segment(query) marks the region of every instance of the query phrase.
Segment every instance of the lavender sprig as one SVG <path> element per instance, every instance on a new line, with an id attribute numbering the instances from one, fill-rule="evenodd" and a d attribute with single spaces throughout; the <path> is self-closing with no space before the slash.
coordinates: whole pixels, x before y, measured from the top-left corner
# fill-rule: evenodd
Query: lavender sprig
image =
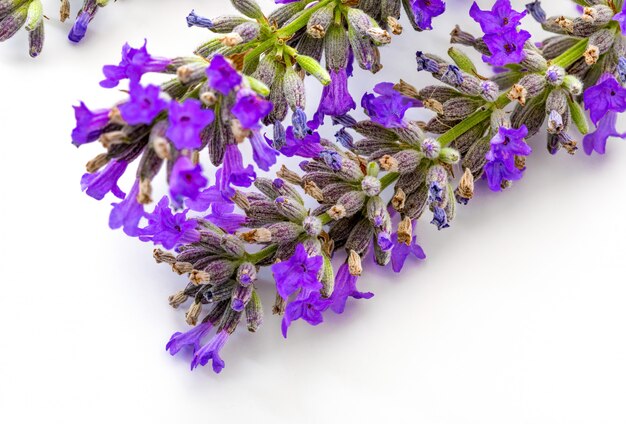
<path id="1" fill-rule="evenodd" d="M 267 17 L 252 0 L 233 0 L 233 4 L 245 17 L 204 18 L 192 12 L 188 24 L 209 29 L 219 36 L 198 48 L 198 57 L 166 59 L 151 56 L 145 49 L 124 48 L 121 64 L 105 66 L 103 86 L 111 87 L 128 78 L 130 98 L 112 109 L 91 112 L 83 105 L 76 108 L 78 124 L 72 136 L 76 145 L 99 140 L 108 150 L 90 162 L 82 185 L 88 194 L 100 200 L 108 191 L 123 200 L 111 212 L 110 226 L 166 248 L 153 251 L 157 262 L 168 264 L 174 272 L 187 276 L 188 284 L 169 299 L 175 309 L 185 304 L 190 332 L 174 334 L 166 346 L 172 356 L 188 345 L 193 351 L 192 368 L 211 362 L 215 373 L 224 369 L 221 350 L 240 324 L 255 332 L 263 321 L 263 309 L 257 291 L 260 270 L 265 267 L 271 270 L 277 295 L 271 311 L 282 316 L 282 332 L 285 337 L 296 320 L 319 326 L 328 312 L 343 313 L 349 298 L 368 299 L 374 294 L 357 290 L 357 280 L 372 262 L 400 272 L 408 257 L 426 258 L 417 240 L 418 220 L 425 215 L 440 230 L 450 227 L 462 205 L 469 204 L 482 177 L 493 192 L 509 188 L 526 173 L 525 158 L 536 151 L 528 140 L 546 124 L 547 148 L 553 154 L 562 148 L 572 155 L 578 150 L 573 126 L 584 136 L 584 152 L 604 153 L 608 137 L 625 137 L 614 128 L 617 114 L 626 111 L 624 42 L 622 2 L 597 0 L 581 9 L 580 18 L 547 18 L 538 0 L 527 5 L 526 11 L 515 11 L 508 0 L 497 0 L 490 11 L 471 6 L 470 15 L 480 24 L 484 34 L 478 38 L 455 27 L 450 43 L 474 48 L 497 72 L 491 77 L 482 76 L 468 54 L 453 45 L 446 59 L 423 52 L 416 52 L 417 71 L 430 73 L 437 83 L 417 89 L 405 82 L 378 84 L 360 100 L 369 119 L 358 122 L 347 113 L 356 106 L 346 84 L 354 60 L 372 73 L 381 67 L 378 46 L 388 41 L 399 12 L 399 3 L 355 2 L 332 0 L 288 2 Z M 249 141 L 256 167 L 268 171 L 280 155 L 303 158 L 298 171 L 282 165 L 273 178 L 257 177 L 253 164 L 244 164 L 239 145 Z M 307 72 L 325 84 L 324 98 L 311 122 L 305 117 L 303 79 Z M 152 181 L 165 163 L 169 192 L 149 214 L 143 211 L 152 198 Z M 558 34 L 536 44 L 521 26 L 528 15 L 542 22 L 544 29 Z M 429 10 L 435 13 L 438 2 L 405 2 L 425 30 Z M 335 142 L 323 139 L 316 131 L 326 115 L 342 127 Z M 137 177 L 127 196 L 116 184 L 121 175 L 139 157 Z M 159 87 L 140 84 L 145 71 L 176 75 Z M 428 122 L 407 120 L 406 111 L 420 106 L 434 113 Z M 217 171 L 214 178 L 208 177 L 199 156 L 206 148 Z M 264 137 L 262 123 L 273 126 L 273 140 Z M 585 109 L 598 130 L 590 134 Z M 291 108 L 291 125 L 283 125 Z"/>

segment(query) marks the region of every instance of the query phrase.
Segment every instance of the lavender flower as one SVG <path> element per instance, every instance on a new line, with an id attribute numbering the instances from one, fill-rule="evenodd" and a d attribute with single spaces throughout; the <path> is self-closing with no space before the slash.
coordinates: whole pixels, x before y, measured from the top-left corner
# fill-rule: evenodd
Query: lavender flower
<path id="1" fill-rule="evenodd" d="M 203 109 L 201 104 L 198 100 L 192 99 L 187 99 L 183 104 L 176 101 L 171 102 L 169 108 L 169 125 L 166 135 L 174 144 L 179 149 L 197 149 L 201 147 L 202 143 L 200 135 L 201 131 L 214 121 L 214 112 L 208 109 Z"/>
<path id="2" fill-rule="evenodd" d="M 212 361 L 212 368 L 215 373 L 220 373 L 225 366 L 224 362 L 219 355 L 219 353 L 229 338 L 229 334 L 225 331 L 221 331 L 206 344 L 196 351 L 193 359 L 191 365 L 192 370 L 199 366 L 205 366 L 210 361 Z"/>
<path id="3" fill-rule="evenodd" d="M 198 223 L 196 220 L 187 218 L 188 209 L 180 213 L 173 214 L 169 206 L 169 199 L 165 195 L 159 202 L 152 213 L 144 215 L 148 221 L 148 225 L 141 230 L 140 240 L 145 241 L 151 241 L 156 245 L 161 245 L 167 249 L 172 249 L 181 244 L 193 243 L 200 241 L 200 234 L 197 229 Z"/>
<path id="4" fill-rule="evenodd" d="M 526 56 L 523 49 L 524 45 L 531 37 L 530 33 L 526 31 L 509 30 L 502 33 L 485 35 L 483 39 L 490 51 L 490 55 L 483 55 L 483 60 L 488 63 L 494 66 L 504 66 L 510 64 L 520 63 Z"/>
<path id="5" fill-rule="evenodd" d="M 137 197 L 139 194 L 139 182 L 136 181 L 127 196 L 119 203 L 114 203 L 109 220 L 109 225 L 111 229 L 115 229 L 122 228 L 125 233 L 130 236 L 133 237 L 140 235 L 139 223 L 144 214 L 144 206 L 137 201 Z"/>
<path id="6" fill-rule="evenodd" d="M 168 350 L 172 356 L 177 354 L 182 349 L 187 346 L 191 346 L 194 353 L 199 350 L 202 338 L 208 334 L 213 327 L 212 323 L 207 321 L 200 324 L 194 327 L 185 333 L 177 332 L 172 335 L 166 346 L 166 350 Z"/>
<path id="7" fill-rule="evenodd" d="M 170 194 L 175 202 L 180 204 L 184 198 L 196 199 L 200 195 L 200 190 L 206 186 L 209 181 L 203 176 L 200 164 L 193 164 L 191 160 L 185 156 L 181 156 L 177 160 L 172 169 L 169 181 L 170 185 Z"/>
<path id="8" fill-rule="evenodd" d="M 420 103 L 417 100 L 406 97 L 394 90 L 392 83 L 379 83 L 374 88 L 374 92 L 380 95 L 377 97 L 373 94 L 366 93 L 362 99 L 361 104 L 372 121 L 376 122 L 386 127 L 399 127 L 404 125 L 403 121 L 404 115 L 409 108 L 419 107 Z"/>
<path id="9" fill-rule="evenodd" d="M 160 98 L 160 87 L 152 85 L 144 87 L 140 85 L 133 85 L 130 90 L 130 99 L 128 102 L 121 104 L 118 108 L 123 119 L 130 125 L 149 124 L 159 115 L 159 113 L 167 107 L 167 102 Z"/>
<path id="10" fill-rule="evenodd" d="M 77 146 L 95 141 L 99 138 L 109 121 L 110 110 L 102 110 L 92 111 L 88 109 L 84 102 L 81 102 L 79 106 L 74 106 L 76 125 L 72 132 L 72 143 Z"/>
<path id="11" fill-rule="evenodd" d="M 525 143 L 524 138 L 528 135 L 527 127 L 523 126 L 518 129 L 508 129 L 500 126 L 497 134 L 491 139 L 491 148 L 486 157 L 488 162 L 485 166 L 485 171 L 490 189 L 494 191 L 501 191 L 503 181 L 514 181 L 522 178 L 524 168 L 520 168 L 516 162 L 516 156 L 529 156 L 533 150 Z"/>
<path id="12" fill-rule="evenodd" d="M 299 289 L 310 291 L 315 291 L 322 288 L 321 284 L 318 280 L 317 275 L 322 265 L 322 256 L 317 256 L 309 257 L 303 245 L 299 244 L 296 248 L 294 254 L 289 260 L 277 263 L 272 266 L 272 270 L 276 282 L 276 286 L 278 294 L 285 299 L 294 293 Z"/>
<path id="13" fill-rule="evenodd" d="M 147 41 L 145 41 L 143 46 L 139 49 L 131 48 L 129 44 L 125 44 L 122 50 L 122 59 L 118 65 L 107 65 L 103 67 L 103 71 L 105 79 L 99 83 L 103 88 L 113 88 L 117 86 L 121 80 L 129 79 L 131 85 L 139 82 L 143 74 L 151 72 L 161 72 L 172 62 L 164 58 L 152 57 L 147 50 Z"/>
<path id="14" fill-rule="evenodd" d="M 242 82 L 242 78 L 224 57 L 220 55 L 217 55 L 213 57 L 208 68 L 206 69 L 207 81 L 210 86 L 222 94 L 227 95 Z"/>
<path id="15" fill-rule="evenodd" d="M 423 30 L 432 30 L 432 18 L 439 16 L 445 12 L 446 4 L 441 0 L 411 0 L 410 2 L 412 10 L 415 16 L 415 21 L 418 27 Z"/>
<path id="16" fill-rule="evenodd" d="M 472 5 L 469 14 L 474 20 L 480 24 L 482 31 L 486 34 L 500 34 L 511 30 L 515 30 L 525 16 L 527 11 L 519 12 L 512 9 L 511 4 L 509 0 L 497 0 L 493 5 L 491 11 L 484 11 L 479 8 L 475 1 Z"/>
<path id="17" fill-rule="evenodd" d="M 370 299 L 375 295 L 370 292 L 361 292 L 357 290 L 356 285 L 358 277 L 352 275 L 349 271 L 349 266 L 346 261 L 339 269 L 335 281 L 335 285 L 332 296 L 330 297 L 331 303 L 330 308 L 334 313 L 341 314 L 344 312 L 348 298 L 351 297 L 355 299 Z"/>
<path id="18" fill-rule="evenodd" d="M 305 295 L 306 292 L 302 292 L 300 296 L 288 305 L 285 311 L 281 326 L 283 336 L 286 338 L 288 330 L 292 322 L 301 319 L 313 326 L 317 326 L 323 322 L 323 317 L 322 312 L 326 310 L 330 305 L 332 301 L 328 299 L 323 299 L 319 292 L 308 292 L 308 295 Z"/>
<path id="19" fill-rule="evenodd" d="M 601 82 L 587 89 L 584 94 L 584 100 L 585 108 L 590 110 L 591 121 L 595 124 L 609 112 L 616 112 L 620 113 L 626 111 L 626 91 L 612 75 L 605 75 L 602 78 Z"/>

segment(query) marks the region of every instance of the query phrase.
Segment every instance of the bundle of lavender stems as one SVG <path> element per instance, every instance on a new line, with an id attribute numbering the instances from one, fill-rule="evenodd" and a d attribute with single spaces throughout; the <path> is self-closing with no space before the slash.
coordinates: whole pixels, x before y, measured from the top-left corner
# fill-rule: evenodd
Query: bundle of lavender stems
<path id="1" fill-rule="evenodd" d="M 39 56 L 43 50 L 45 35 L 44 26 L 45 20 L 49 18 L 44 14 L 44 6 L 41 0 L 0 0 L 0 42 L 5 41 L 13 37 L 22 27 L 28 32 L 29 54 L 33 58 Z M 94 18 L 99 9 L 109 4 L 110 0 L 84 0 L 82 5 L 76 14 L 74 23 L 68 35 L 70 42 L 78 43 L 85 37 L 90 23 Z M 60 0 L 60 6 L 58 13 L 60 21 L 64 22 L 72 16 L 72 10 L 70 0 Z"/>
<path id="2" fill-rule="evenodd" d="M 117 197 L 110 214 L 109 226 L 155 246 L 154 259 L 181 276 L 181 288 L 168 299 L 174 309 L 184 309 L 189 329 L 173 334 L 165 348 L 172 354 L 189 355 L 192 369 L 210 363 L 217 374 L 225 367 L 219 352 L 240 326 L 255 333 L 267 312 L 281 315 L 283 336 L 299 321 L 318 326 L 328 314 L 341 314 L 353 299 L 370 299 L 374 294 L 357 289 L 358 277 L 376 265 L 400 272 L 407 258 L 426 258 L 415 234 L 420 217 L 443 231 L 473 198 L 475 185 L 483 184 L 496 193 L 508 189 L 526 173 L 525 158 L 532 154 L 573 154 L 604 154 L 608 139 L 626 137 L 616 129 L 617 116 L 626 110 L 626 17 L 622 0 L 572 0 L 549 1 L 545 11 L 538 0 L 515 10 L 508 0 L 496 0 L 488 10 L 469 3 L 469 16 L 481 26 L 482 34 L 470 34 L 458 26 L 452 29 L 447 59 L 422 51 L 415 52 L 417 71 L 432 74 L 432 84 L 419 88 L 402 81 L 378 83 L 359 100 L 368 120 L 358 121 L 351 116 L 359 99 L 347 87 L 354 74 L 375 73 L 382 68 L 380 50 L 403 31 L 400 19 L 403 12 L 417 32 L 430 30 L 447 6 L 440 0 L 276 0 L 277 8 L 267 15 L 254 0 L 231 0 L 239 15 L 205 17 L 191 11 L 186 23 L 215 34 L 191 55 L 165 59 L 148 52 L 147 46 L 123 46 L 120 64 L 103 66 L 102 88 L 126 87 L 127 97 L 111 108 L 90 109 L 83 103 L 75 107 L 76 125 L 71 137 L 76 146 L 97 142 L 105 149 L 89 162 L 80 186 L 92 198 Z M 306 116 L 306 78 L 316 79 L 324 88 L 315 115 Z M 262 285 L 275 288 L 275 302 L 263 306 L 257 291 Z M 426 122 L 409 120 L 405 115 L 412 108 L 425 108 L 432 117 Z M 527 20 L 538 20 L 543 30 L 535 35 L 524 29 Z M 146 73 L 162 74 L 161 85 L 141 83 Z M 122 189 L 117 183 L 126 172 L 135 174 L 133 183 Z M 155 177 L 167 181 L 167 192 L 152 190 Z M 334 126 L 335 140 L 323 139 L 318 130 Z M 490 65 L 490 75 L 479 74 L 474 60 Z M 576 16 L 548 15 L 568 9 Z M 250 144 L 251 160 L 239 148 Z M 271 278 L 260 278 L 261 268 L 268 268 Z"/>

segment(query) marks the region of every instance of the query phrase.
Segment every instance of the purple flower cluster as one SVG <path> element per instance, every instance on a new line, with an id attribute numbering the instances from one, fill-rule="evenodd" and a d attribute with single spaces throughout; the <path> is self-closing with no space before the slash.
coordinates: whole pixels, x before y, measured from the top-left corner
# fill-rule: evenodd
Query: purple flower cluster
<path id="1" fill-rule="evenodd" d="M 519 63 L 525 58 L 523 49 L 526 42 L 531 38 L 531 34 L 527 31 L 517 29 L 527 12 L 518 12 L 512 9 L 510 0 L 497 0 L 490 11 L 481 10 L 475 1 L 470 10 L 470 15 L 475 21 L 479 23 L 484 34 L 483 40 L 487 46 L 491 54 L 482 56 L 484 61 L 494 66 L 503 66 L 508 64 Z"/>
<path id="2" fill-rule="evenodd" d="M 531 147 L 526 144 L 525 139 L 528 134 L 527 128 L 523 126 L 518 129 L 513 129 L 501 127 L 491 140 L 491 147 L 486 156 L 487 160 L 485 167 L 485 173 L 490 189 L 494 191 L 501 191 L 503 181 L 515 181 L 522 178 L 525 167 L 520 164 L 517 158 L 527 156 L 532 153 Z"/>

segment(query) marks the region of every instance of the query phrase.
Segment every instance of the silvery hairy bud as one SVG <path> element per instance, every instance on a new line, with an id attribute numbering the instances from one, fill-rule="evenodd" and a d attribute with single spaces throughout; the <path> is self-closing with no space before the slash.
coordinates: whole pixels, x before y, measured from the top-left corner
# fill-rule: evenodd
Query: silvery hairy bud
<path id="1" fill-rule="evenodd" d="M 355 225 L 349 235 L 345 245 L 346 252 L 352 250 L 359 256 L 364 255 L 367 251 L 370 245 L 375 232 L 368 219 L 362 219 Z"/>
<path id="2" fill-rule="evenodd" d="M 424 158 L 424 154 L 421 152 L 412 149 L 410 150 L 404 150 L 394 155 L 393 159 L 396 165 L 395 167 L 400 174 L 406 174 L 414 171 L 420 163 L 423 158 Z"/>
<path id="3" fill-rule="evenodd" d="M 260 34 L 260 25 L 255 22 L 248 22 L 240 24 L 233 29 L 233 33 L 235 33 L 239 35 L 244 43 L 246 43 L 255 40 Z"/>
<path id="4" fill-rule="evenodd" d="M 288 68 L 285 73 L 283 84 L 284 95 L 290 108 L 295 111 L 298 108 L 303 110 L 306 104 L 306 100 L 304 82 L 298 73 L 292 68 Z"/>
<path id="5" fill-rule="evenodd" d="M 613 44 L 615 40 L 615 33 L 611 30 L 606 29 L 602 29 L 592 34 L 589 38 L 589 46 L 595 46 L 599 49 L 599 54 L 601 55 L 609 51 Z"/>
<path id="6" fill-rule="evenodd" d="M 371 19 L 367 13 L 360 9 L 354 8 L 349 8 L 347 14 L 347 19 L 351 27 L 354 28 L 361 37 L 367 37 L 368 35 L 367 31 L 372 27 L 372 23 Z"/>
<path id="7" fill-rule="evenodd" d="M 281 27 L 290 19 L 297 15 L 303 10 L 305 6 L 303 2 L 294 2 L 287 4 L 283 5 L 275 9 L 268 17 L 268 21 L 273 25 L 277 27 Z"/>
<path id="8" fill-rule="evenodd" d="M 219 16 L 215 18 L 211 19 L 212 25 L 210 29 L 212 32 L 219 33 L 228 33 L 232 32 L 235 27 L 244 23 L 249 22 L 247 19 L 239 15 L 225 15 L 223 16 Z"/>
<path id="9" fill-rule="evenodd" d="M 385 203 L 380 196 L 374 196 L 368 200 L 366 207 L 366 215 L 374 227 L 381 227 L 386 219 L 389 219 L 389 215 L 387 211 Z"/>
<path id="10" fill-rule="evenodd" d="M 511 100 L 518 100 L 522 106 L 526 103 L 526 100 L 537 96 L 545 90 L 547 82 L 545 77 L 541 75 L 537 74 L 528 74 L 521 79 L 518 84 L 514 85 L 514 87 L 519 86 L 522 88 L 520 90 L 519 87 L 511 91 L 517 91 L 523 93 L 520 98 L 514 98 Z"/>
<path id="11" fill-rule="evenodd" d="M 246 262 L 239 266 L 237 273 L 237 278 L 236 276 L 237 282 L 241 285 L 246 286 L 250 285 L 256 281 L 257 277 L 257 271 L 256 266 L 248 262 Z"/>
<path id="12" fill-rule="evenodd" d="M 447 101 L 443 104 L 443 115 L 446 120 L 458 120 L 463 119 L 470 115 L 483 105 L 484 102 L 464 97 L 457 97 L 459 98 L 454 98 Z"/>
<path id="13" fill-rule="evenodd" d="M 562 87 L 569 91 L 572 95 L 578 95 L 582 94 L 583 90 L 583 84 L 580 79 L 575 76 L 571 75 L 567 75 L 563 80 Z"/>
<path id="14" fill-rule="evenodd" d="M 233 235 L 229 234 L 224 234 L 221 239 L 220 244 L 223 250 L 228 254 L 235 257 L 242 257 L 245 253 L 245 248 L 243 242 L 237 237 Z"/>
<path id="15" fill-rule="evenodd" d="M 518 106 L 516 107 L 511 115 L 511 123 L 514 128 L 518 128 L 522 125 L 526 125 L 528 132 L 528 137 L 535 135 L 540 129 L 546 117 L 546 112 L 545 101 L 541 96 L 531 99 L 524 107 Z"/>
<path id="16" fill-rule="evenodd" d="M 38 56 L 42 52 L 44 41 L 44 26 L 43 21 L 40 21 L 36 27 L 28 33 L 29 39 L 29 55 L 34 58 Z"/>
<path id="17" fill-rule="evenodd" d="M 353 216 L 361 210 L 365 204 L 367 196 L 365 192 L 361 191 L 352 191 L 345 194 L 340 198 L 335 206 L 340 208 L 343 212 L 339 211 L 339 216 L 340 218 Z"/>
<path id="18" fill-rule="evenodd" d="M 381 183 L 379 179 L 373 176 L 369 175 L 364 177 L 361 183 L 361 187 L 364 193 L 368 196 L 375 196 L 379 194 L 381 190 Z"/>
<path id="19" fill-rule="evenodd" d="M 254 289 L 252 285 L 238 285 L 232 293 L 231 303 L 230 305 L 233 310 L 239 312 L 243 311 L 245 307 L 250 300 Z"/>
<path id="20" fill-rule="evenodd" d="M 253 19 L 258 20 L 264 19 L 264 16 L 260 7 L 254 0 L 231 0 L 231 2 L 236 9 L 244 15 L 248 17 Z"/>
<path id="21" fill-rule="evenodd" d="M 307 212 L 302 204 L 287 197 L 280 196 L 276 198 L 275 202 L 277 210 L 286 218 L 293 221 L 301 221 L 307 216 Z"/>
<path id="22" fill-rule="evenodd" d="M 250 300 L 246 305 L 245 312 L 247 327 L 250 332 L 256 332 L 262 324 L 263 320 L 263 310 L 261 301 L 256 291 L 253 291 Z"/>
<path id="23" fill-rule="evenodd" d="M 380 60 L 380 53 L 378 49 L 371 40 L 360 35 L 358 31 L 351 26 L 349 26 L 348 33 L 348 38 L 352 48 L 355 58 L 361 69 L 367 70 L 373 73 L 377 73 L 382 67 Z"/>
<path id="24" fill-rule="evenodd" d="M 422 215 L 426 208 L 428 201 L 429 194 L 428 191 L 428 187 L 423 183 L 419 188 L 412 193 L 408 195 L 406 199 L 405 204 L 403 211 L 403 215 L 411 219 L 411 220 L 418 219 Z"/>
<path id="25" fill-rule="evenodd" d="M 349 41 L 345 30 L 340 25 L 332 24 L 328 30 L 324 43 L 326 64 L 329 69 L 336 70 L 346 68 L 349 54 Z"/>
<path id="26" fill-rule="evenodd" d="M 311 37 L 316 38 L 324 38 L 328 29 L 332 22 L 334 17 L 335 3 L 330 3 L 330 4 L 320 9 L 313 13 L 309 19 L 307 26 L 307 32 Z"/>
<path id="27" fill-rule="evenodd" d="M 547 60 L 543 57 L 541 53 L 535 50 L 528 49 L 524 49 L 525 57 L 521 63 L 522 66 L 527 68 L 530 72 L 545 72 L 548 66 Z"/>
<path id="28" fill-rule="evenodd" d="M 268 86 L 272 86 L 277 73 L 277 68 L 279 65 L 274 59 L 273 55 L 266 55 L 261 58 L 257 67 L 252 76 L 256 79 L 262 82 Z"/>
<path id="29" fill-rule="evenodd" d="M 296 223 L 290 222 L 279 222 L 274 224 L 273 224 L 268 227 L 271 233 L 271 240 L 276 243 L 283 244 L 291 242 L 297 238 L 302 232 L 302 227 Z"/>
<path id="30" fill-rule="evenodd" d="M 490 102 L 494 102 L 498 98 L 499 90 L 499 86 L 494 82 L 489 80 L 481 82 L 481 97 L 486 100 Z"/>
<path id="31" fill-rule="evenodd" d="M 217 259 L 211 261 L 204 269 L 209 275 L 210 281 L 212 285 L 218 285 L 225 282 L 231 278 L 236 271 L 237 267 L 235 262 L 225 259 Z"/>
<path id="32" fill-rule="evenodd" d="M 568 96 L 564 89 L 554 89 L 549 95 L 546 102 L 546 109 L 547 113 L 552 113 L 550 112 L 555 111 L 563 117 L 564 126 L 566 129 L 569 125 L 569 115 Z"/>
<path id="33" fill-rule="evenodd" d="M 30 3 L 20 4 L 22 2 L 15 2 L 16 9 L 13 9 L 13 2 L 11 2 L 6 16 L 4 16 L 0 22 L 0 42 L 10 39 L 23 26 L 27 19 L 29 4 Z"/>
<path id="34" fill-rule="evenodd" d="M 549 67 L 545 74 L 545 78 L 548 83 L 553 86 L 560 86 L 563 82 L 566 76 L 566 72 L 563 68 L 559 66 L 554 65 Z"/>

